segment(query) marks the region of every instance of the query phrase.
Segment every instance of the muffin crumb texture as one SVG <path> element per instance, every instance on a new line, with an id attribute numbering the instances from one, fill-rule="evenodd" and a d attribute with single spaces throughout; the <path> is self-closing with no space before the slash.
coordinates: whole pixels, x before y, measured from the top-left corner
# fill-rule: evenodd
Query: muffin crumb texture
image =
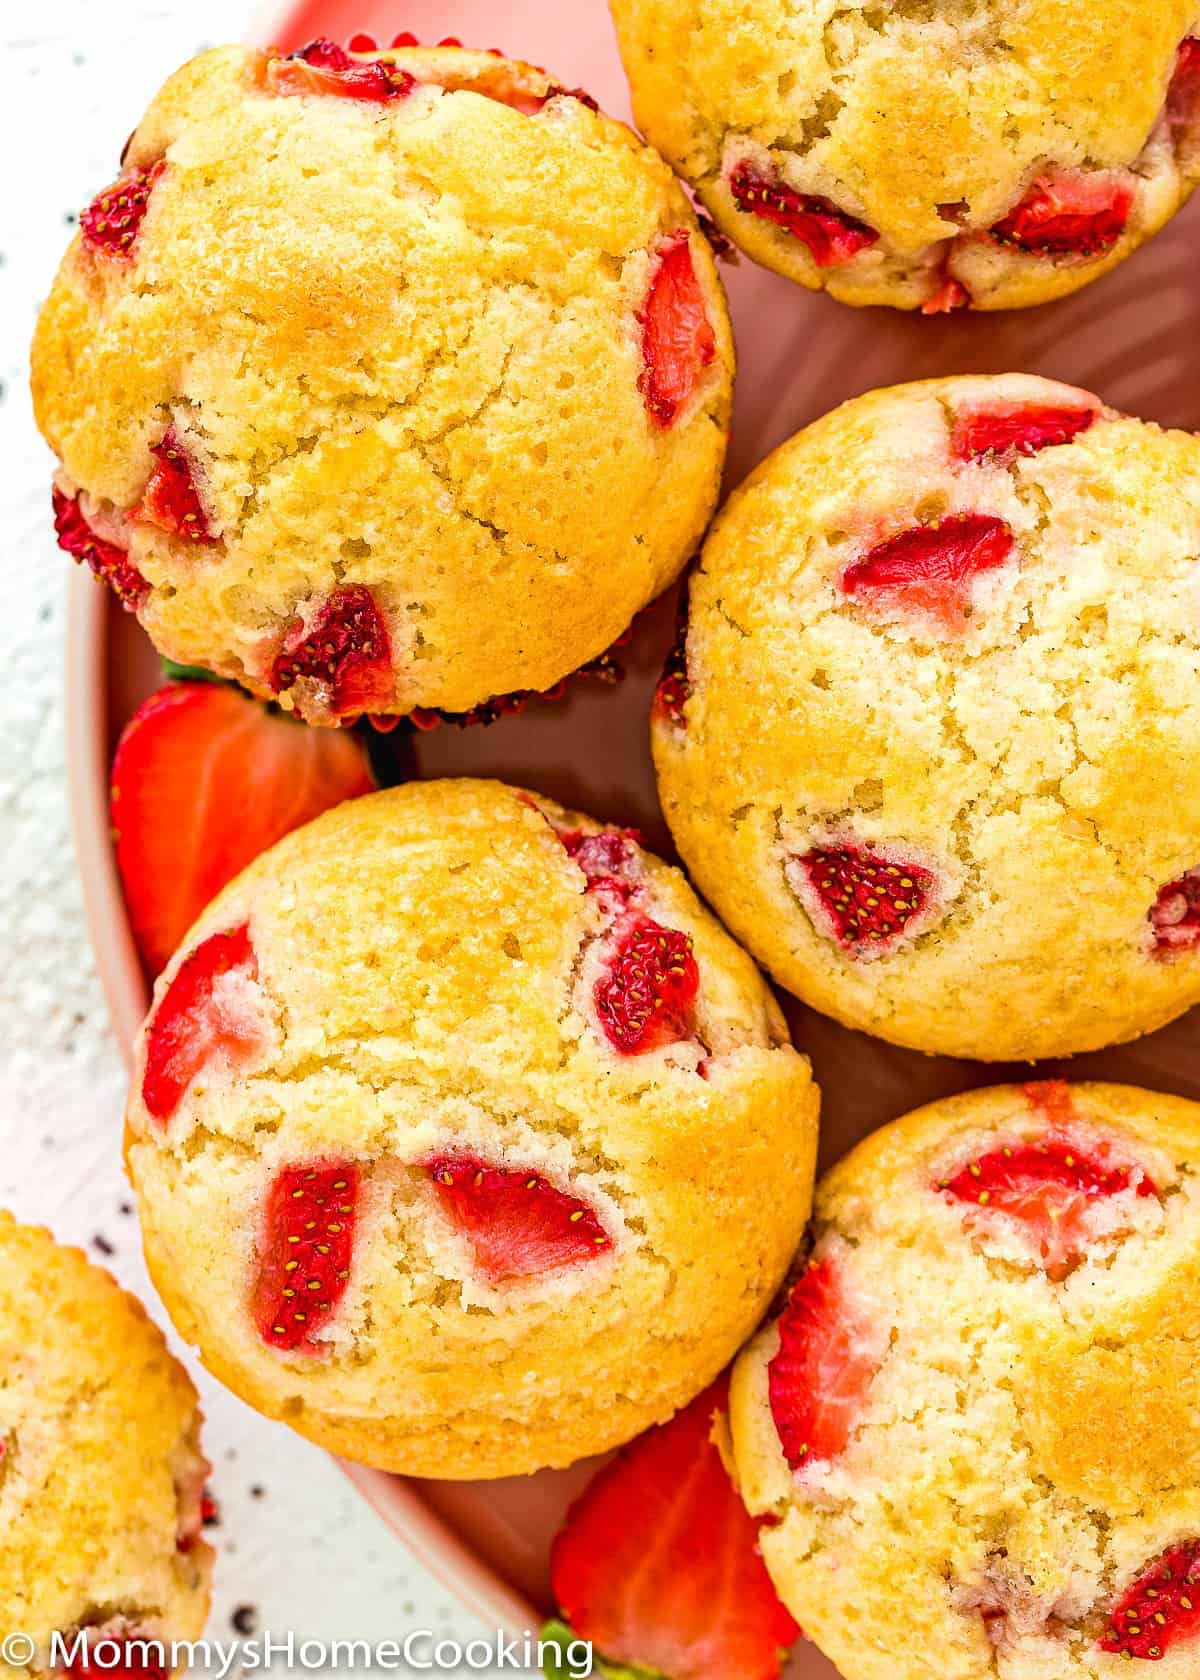
<path id="1" fill-rule="evenodd" d="M 700 195 L 721 231 L 758 261 L 799 282 L 856 305 L 885 304 L 928 312 L 1019 307 L 1063 296 L 1112 268 L 1170 219 L 1200 180 L 1200 19 L 1194 0 L 1167 0 L 1150 8 L 1119 0 L 1077 6 L 1066 0 L 959 0 L 947 6 L 889 0 L 874 5 L 758 0 L 752 9 L 728 0 L 611 0 L 639 126 Z"/>
<path id="2" fill-rule="evenodd" d="M 1135 1037 L 1180 1015 L 1200 998 L 1200 787 L 1193 745 L 1200 722 L 1200 447 L 1194 438 L 1114 413 L 1089 393 L 1029 376 L 942 379 L 873 393 L 848 403 L 777 450 L 731 499 L 714 524 L 691 583 L 686 634 L 655 697 L 653 734 L 662 803 L 688 870 L 729 927 L 790 991 L 845 1023 L 914 1049 L 995 1060 L 1060 1056 Z"/>
<path id="3" fill-rule="evenodd" d="M 415 783 L 345 804 L 266 852 L 211 905 L 158 982 L 128 1113 L 127 1150 L 152 1274 L 179 1328 L 220 1378 L 252 1404 L 332 1449 L 382 1467 L 439 1477 L 516 1474 L 601 1452 L 670 1415 L 716 1375 L 755 1326 L 783 1275 L 810 1208 L 818 1095 L 760 976 L 675 872 L 644 851 L 632 831 L 592 823 L 541 797 L 485 782 Z"/>
<path id="4" fill-rule="evenodd" d="M 213 1552 L 201 1536 L 203 1494 L 209 1467 L 201 1454 L 196 1391 L 140 1305 L 78 1250 L 60 1247 L 45 1230 L 18 1225 L 8 1213 L 0 1213 L 0 1558 L 0 1605 L 6 1631 L 29 1634 L 37 1651 L 28 1667 L 0 1663 L 6 1680 L 52 1670 L 55 1634 L 78 1656 L 77 1639 L 196 1639 L 207 1615 Z M 81 1659 L 72 1672 L 88 1672 Z"/>
<path id="5" fill-rule="evenodd" d="M 777 1321 L 761 1331 L 734 1368 L 730 1414 L 739 1483 L 761 1527 L 762 1552 L 784 1603 L 847 1680 L 1111 1680 L 1143 1671 L 1171 1680 L 1194 1676 L 1200 1651 L 1200 1460 L 1193 1421 L 1200 1402 L 1190 1301 L 1200 1265 L 1196 1180 L 1200 1110 L 1194 1103 L 1124 1087 L 1051 1082 L 971 1092 L 910 1114 L 866 1140 L 818 1185 L 810 1255 Z"/>
<path id="6" fill-rule="evenodd" d="M 690 202 L 662 160 L 587 98 L 525 64 L 452 46 L 355 53 L 319 40 L 289 57 L 232 46 L 203 53 L 166 82 L 128 143 L 117 179 L 86 208 L 38 324 L 31 363 L 37 420 L 60 460 L 53 505 L 60 544 L 115 591 L 166 656 L 222 675 L 318 724 L 426 710 L 463 714 L 511 694 L 546 690 L 603 655 L 642 608 L 673 581 L 701 535 L 716 500 L 728 428 L 734 355 L 722 287 Z"/>

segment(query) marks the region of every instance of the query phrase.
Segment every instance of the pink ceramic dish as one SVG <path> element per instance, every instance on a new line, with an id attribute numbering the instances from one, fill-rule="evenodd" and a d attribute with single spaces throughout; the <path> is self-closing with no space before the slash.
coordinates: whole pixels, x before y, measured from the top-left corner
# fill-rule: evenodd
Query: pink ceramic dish
<path id="1" fill-rule="evenodd" d="M 726 268 L 740 361 L 731 483 L 791 432 L 837 403 L 874 386 L 950 372 L 1026 370 L 1094 389 L 1113 405 L 1164 423 L 1200 430 L 1200 390 L 1194 357 L 1200 340 L 1200 206 L 1199 201 L 1148 247 L 1105 280 L 1054 307 L 1002 316 L 922 318 L 850 310 L 742 262 Z M 528 784 L 610 820 L 637 823 L 661 851 L 670 846 L 656 801 L 647 743 L 648 700 L 671 634 L 673 607 L 666 601 L 641 620 L 628 656 L 629 677 L 620 690 L 581 686 L 565 701 L 537 705 L 488 729 L 442 730 L 415 739 L 417 774 L 485 773 Z M 162 680 L 157 658 L 137 626 L 81 571 L 71 578 L 67 695 L 72 804 L 90 930 L 117 1037 L 128 1054 L 149 996 L 121 899 L 109 837 L 108 770 L 115 738 L 137 702 Z M 399 1535 L 490 1625 L 524 1632 L 549 1612 L 548 1547 L 568 1501 L 587 1479 L 589 1467 L 494 1483 L 443 1483 L 398 1478 L 347 1464 L 348 1474 Z M 604 0 L 507 0 L 413 0 L 403 9 L 375 0 L 301 0 L 263 15 L 252 38 L 290 49 L 319 34 L 345 41 L 359 30 L 385 41 L 404 28 L 429 41 L 450 35 L 547 64 L 566 85 L 584 85 L 612 114 L 629 118 L 625 84 Z M 832 1161 L 872 1128 L 924 1100 L 1029 1071 L 923 1058 L 853 1034 L 785 999 L 796 1042 L 812 1056 L 825 1095 L 823 1159 Z M 1075 1060 L 1071 1075 L 1121 1079 L 1200 1098 L 1200 1047 L 1190 1017 L 1132 1047 Z M 834 1669 L 810 1647 L 801 1647 L 787 1669 L 789 1680 L 831 1680 Z M 1039 1076 L 1067 1071 L 1047 1064 Z"/>

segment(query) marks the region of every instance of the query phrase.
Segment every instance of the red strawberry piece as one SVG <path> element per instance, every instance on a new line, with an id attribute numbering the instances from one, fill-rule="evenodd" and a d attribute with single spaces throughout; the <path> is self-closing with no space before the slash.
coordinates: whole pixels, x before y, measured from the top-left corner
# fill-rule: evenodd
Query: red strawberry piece
<path id="1" fill-rule="evenodd" d="M 1014 547 L 1013 533 L 1006 522 L 992 515 L 960 514 L 946 517 L 938 525 L 917 525 L 881 542 L 847 566 L 840 580 L 840 587 L 849 597 L 883 597 L 931 614 L 949 628 L 962 627 L 975 577 L 1005 565 Z"/>
<path id="2" fill-rule="evenodd" d="M 637 829 L 609 827 L 594 835 L 578 830 L 558 833 L 561 843 L 587 877 L 589 891 L 600 885 L 624 885 L 628 889 L 639 877 L 639 847 L 642 837 Z"/>
<path id="3" fill-rule="evenodd" d="M 285 635 L 271 669 L 272 689 L 277 693 L 291 689 L 298 681 L 314 684 L 322 701 L 334 715 L 342 718 L 387 709 L 395 696 L 390 641 L 385 622 L 370 591 L 362 585 L 346 585 L 331 592 L 308 621 L 298 619 Z"/>
<path id="4" fill-rule="evenodd" d="M 685 601 L 675 642 L 665 664 L 663 673 L 656 687 L 652 702 L 652 716 L 668 722 L 681 731 L 686 725 L 684 710 L 691 691 L 687 666 L 686 645 L 688 628 Z"/>
<path id="5" fill-rule="evenodd" d="M 405 31 L 396 35 L 391 42 L 392 49 L 420 46 L 418 38 L 411 31 Z"/>
<path id="6" fill-rule="evenodd" d="M 1070 1086 L 1060 1079 L 1025 1082 L 1022 1088 L 1023 1093 L 1031 1106 L 1052 1126 L 1063 1127 L 1078 1118 L 1075 1108 Z"/>
<path id="7" fill-rule="evenodd" d="M 590 1641 L 605 1663 L 672 1680 L 778 1680 L 786 1651 L 800 1631 L 777 1597 L 757 1546 L 757 1526 L 732 1484 L 713 1436 L 714 1415 L 727 1405 L 727 1385 L 722 1378 L 665 1424 L 647 1431 L 599 1471 L 570 1510 L 551 1551 L 551 1588 L 575 1636 Z"/>
<path id="8" fill-rule="evenodd" d="M 686 230 L 678 230 L 659 242 L 647 297 L 637 317 L 641 325 L 643 370 L 638 380 L 650 418 L 662 429 L 669 428 L 695 392 L 704 368 L 713 362 L 716 350 L 715 336 L 707 312 L 705 298 L 693 264 L 689 238 Z"/>
<path id="9" fill-rule="evenodd" d="M 142 1093 L 146 1108 L 157 1121 L 167 1122 L 198 1074 L 217 1056 L 235 1065 L 248 1061 L 262 1042 L 262 1017 L 247 994 L 258 976 L 257 960 L 246 924 L 209 936 L 182 961 L 148 1023 Z"/>
<path id="10" fill-rule="evenodd" d="M 170 1665 L 165 1659 L 168 1646 L 160 1652 L 157 1642 L 161 1636 L 138 1630 L 122 1620 L 81 1631 L 79 1635 L 65 1635 L 65 1643 L 72 1656 L 64 1671 L 76 1680 L 160 1680 L 168 1680 Z M 76 1637 L 82 1641 L 76 1654 Z"/>
<path id="11" fill-rule="evenodd" d="M 376 103 L 386 103 L 408 97 L 418 84 L 411 73 L 384 59 L 363 62 L 329 39 L 320 38 L 288 57 L 271 59 L 267 68 L 267 81 L 272 92 L 286 96 L 311 94 L 341 97 Z"/>
<path id="12" fill-rule="evenodd" d="M 166 166 L 162 159 L 148 167 L 130 170 L 97 196 L 80 215 L 80 228 L 84 245 L 94 254 L 128 260 L 132 259 L 140 229 L 154 188 Z"/>
<path id="13" fill-rule="evenodd" d="M 350 53 L 364 54 L 378 51 L 379 43 L 372 35 L 360 32 L 352 35 L 347 44 L 347 48 Z"/>
<path id="14" fill-rule="evenodd" d="M 493 1282 L 534 1277 L 589 1260 L 611 1248 L 611 1239 L 594 1209 L 572 1192 L 558 1188 L 536 1172 L 498 1166 L 466 1152 L 435 1156 L 423 1163 L 436 1189 L 442 1208 L 469 1243 L 481 1271 Z"/>
<path id="15" fill-rule="evenodd" d="M 323 1161 L 281 1169 L 270 1185 L 264 1206 L 257 1273 L 252 1290 L 251 1310 L 262 1341 L 281 1350 L 316 1354 L 325 1350 L 316 1333 L 326 1325 L 345 1292 L 350 1273 L 360 1182 L 359 1169 L 352 1163 Z"/>
<path id="16" fill-rule="evenodd" d="M 863 1411 L 870 1387 L 883 1359 L 882 1341 L 872 1324 L 847 1299 L 841 1269 L 835 1259 L 827 1257 L 813 1262 L 793 1287 L 778 1325 L 779 1347 L 768 1366 L 769 1405 L 786 1459 L 792 1470 L 835 1459 L 845 1450 Z"/>
<path id="17" fill-rule="evenodd" d="M 1200 867 L 1196 867 L 1160 888 L 1148 917 L 1152 930 L 1154 953 L 1160 957 L 1169 958 L 1200 945 Z"/>
<path id="18" fill-rule="evenodd" d="M 346 731 L 312 730 L 272 711 L 224 684 L 194 682 L 167 685 L 140 705 L 122 734 L 113 762 L 110 812 L 118 866 L 136 939 L 148 971 L 158 973 L 207 903 L 254 858 L 285 835 L 345 799 L 373 790 L 373 784 L 363 744 Z"/>
<path id="19" fill-rule="evenodd" d="M 1177 1645 L 1200 1637 L 1200 1540 L 1191 1540 L 1165 1551 L 1126 1591 L 1110 1613 L 1110 1630 L 1099 1642 L 1102 1650 L 1130 1659 L 1158 1661 Z"/>
<path id="20" fill-rule="evenodd" d="M 150 593 L 151 586 L 130 559 L 126 550 L 97 536 L 83 515 L 78 497 L 68 497 L 55 486 L 52 494 L 55 530 L 59 545 L 76 560 L 86 564 L 98 579 L 108 584 L 128 611 L 136 611 Z"/>
<path id="21" fill-rule="evenodd" d="M 1141 1198 L 1157 1195 L 1156 1187 L 1138 1164 L 1119 1161 L 1109 1143 L 1087 1144 L 1062 1132 L 1050 1132 L 1036 1141 L 1018 1139 L 995 1146 L 938 1186 L 949 1200 L 970 1204 L 973 1225 L 1001 1213 L 1017 1223 L 1031 1243 L 1048 1276 L 1055 1282 L 1064 1279 L 1082 1261 L 1093 1232 L 1092 1211 L 1098 1202 L 1131 1191 Z M 1065 1119 L 1071 1117 L 1069 1091 L 1066 1095 Z M 1053 1107 L 1048 1112 L 1056 1118 L 1063 1113 L 1059 1097 L 1057 1116 Z"/>
<path id="22" fill-rule="evenodd" d="M 1200 38 L 1188 37 L 1180 46 L 1175 69 L 1169 88 L 1166 108 L 1168 122 L 1174 139 L 1190 139 L 1194 134 L 1200 139 Z"/>
<path id="23" fill-rule="evenodd" d="M 836 266 L 849 261 L 861 251 L 877 243 L 880 236 L 877 231 L 841 210 L 824 197 L 801 193 L 786 184 L 778 175 L 762 173 L 746 159 L 734 167 L 729 179 L 730 190 L 737 209 L 767 220 L 802 241 L 808 248 L 818 267 Z"/>
<path id="24" fill-rule="evenodd" d="M 174 427 L 170 427 L 159 442 L 149 447 L 155 463 L 139 504 L 133 509 L 133 516 L 151 523 L 165 531 L 196 543 L 213 543 L 218 541 L 200 499 L 190 458 Z"/>
<path id="25" fill-rule="evenodd" d="M 998 458 L 1034 454 L 1046 448 L 1066 444 L 1090 428 L 1099 416 L 1098 406 L 1004 403 L 960 410 L 955 417 L 951 445 L 953 456 L 967 462 L 990 454 Z"/>
<path id="26" fill-rule="evenodd" d="M 605 1036 L 624 1055 L 642 1054 L 691 1037 L 693 1029 L 693 1008 L 699 988 L 699 973 L 690 936 L 676 929 L 666 928 L 647 916 L 631 917 L 619 925 L 615 946 L 594 989 L 594 1001 Z"/>
<path id="27" fill-rule="evenodd" d="M 971 302 L 970 294 L 962 282 L 951 276 L 945 275 L 934 292 L 929 296 L 921 306 L 921 313 L 928 316 L 956 312 L 968 308 Z"/>
<path id="28" fill-rule="evenodd" d="M 1133 179 L 1107 171 L 1085 172 L 1067 171 L 1039 178 L 1010 213 L 990 229 L 994 238 L 1033 253 L 1097 256 L 1111 249 L 1124 231 L 1134 199 Z"/>
<path id="29" fill-rule="evenodd" d="M 797 859 L 808 885 L 818 902 L 821 920 L 827 924 L 826 930 L 852 955 L 883 953 L 898 941 L 908 926 L 926 907 L 936 883 L 933 873 L 920 865 L 870 853 L 857 845 L 845 844 L 815 847 Z"/>

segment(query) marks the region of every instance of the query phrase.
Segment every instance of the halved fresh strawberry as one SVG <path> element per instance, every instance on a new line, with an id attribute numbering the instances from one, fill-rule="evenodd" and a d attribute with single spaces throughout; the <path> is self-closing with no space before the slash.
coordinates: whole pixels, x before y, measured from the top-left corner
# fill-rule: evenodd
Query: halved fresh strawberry
<path id="1" fill-rule="evenodd" d="M 666 1423 L 643 1434 L 598 1473 L 571 1509 L 551 1551 L 551 1587 L 574 1636 L 592 1643 L 603 1665 L 627 1665 L 649 1680 L 778 1680 L 787 1650 L 800 1631 L 777 1597 L 757 1546 L 757 1528 L 731 1481 L 714 1438 L 714 1416 L 727 1406 L 727 1384 L 722 1378 Z"/>
<path id="2" fill-rule="evenodd" d="M 615 945 L 594 988 L 594 1001 L 603 1031 L 612 1045 L 624 1055 L 642 1054 L 691 1037 L 693 1030 L 693 1010 L 699 987 L 699 973 L 690 936 L 639 913 L 618 924 Z"/>
<path id="3" fill-rule="evenodd" d="M 98 195 L 80 215 L 79 224 L 84 246 L 94 254 L 131 260 L 151 195 L 166 166 L 162 159 L 150 166 L 130 170 Z"/>
<path id="4" fill-rule="evenodd" d="M 1010 401 L 962 409 L 955 416 L 951 442 L 952 453 L 956 459 L 964 461 L 976 460 L 988 455 L 1000 458 L 1032 455 L 1046 448 L 1066 444 L 1090 428 L 1099 417 L 1099 406 L 1034 404 Z"/>
<path id="5" fill-rule="evenodd" d="M 833 1256 L 816 1259 L 794 1285 L 778 1324 L 779 1348 L 768 1364 L 768 1400 L 785 1458 L 793 1470 L 835 1459 L 844 1451 L 863 1412 L 872 1383 L 882 1363 L 886 1344 L 877 1329 L 847 1297 L 840 1265 Z"/>
<path id="6" fill-rule="evenodd" d="M 59 545 L 76 560 L 87 564 L 97 579 L 109 585 L 127 611 L 135 611 L 150 593 L 151 585 L 131 561 L 126 550 L 101 538 L 92 530 L 82 512 L 79 497 L 68 497 L 55 486 L 52 493 L 55 531 Z"/>
<path id="7" fill-rule="evenodd" d="M 1127 1589 L 1110 1612 L 1110 1630 L 1099 1642 L 1102 1650 L 1130 1659 L 1158 1661 L 1179 1644 L 1200 1639 L 1200 1539 L 1187 1541 L 1164 1552 Z"/>
<path id="8" fill-rule="evenodd" d="M 183 960 L 147 1024 L 142 1096 L 148 1112 L 161 1123 L 168 1121 L 194 1080 L 215 1057 L 235 1066 L 250 1060 L 262 1043 L 263 1019 L 253 995 L 258 976 L 257 959 L 246 923 L 206 938 Z"/>
<path id="9" fill-rule="evenodd" d="M 251 1312 L 263 1342 L 280 1350 L 315 1354 L 325 1350 L 317 1334 L 327 1323 L 345 1292 L 350 1274 L 360 1185 L 360 1169 L 349 1161 L 321 1161 L 284 1168 L 272 1180 L 264 1205 L 256 1274 L 251 1295 Z"/>
<path id="10" fill-rule="evenodd" d="M 1156 1186 L 1138 1163 L 1120 1159 L 1108 1141 L 1087 1142 L 1056 1129 L 1033 1141 L 1017 1138 L 997 1144 L 938 1185 L 948 1200 L 970 1204 L 972 1228 L 979 1229 L 998 1214 L 1016 1223 L 1051 1281 L 1062 1281 L 1080 1263 L 1095 1235 L 1094 1212 L 1097 1204 L 1129 1191 L 1139 1197 L 1156 1196 Z M 1073 1116 L 1067 1087 L 1065 1111 L 1060 1097 L 1053 1107 L 1037 1100 L 1037 1086 L 1031 1099 L 1051 1119 L 1070 1123 Z"/>
<path id="11" fill-rule="evenodd" d="M 694 394 L 704 369 L 714 361 L 717 342 L 708 316 L 704 294 L 695 271 L 687 230 L 677 230 L 659 242 L 647 297 L 637 317 L 641 325 L 643 370 L 638 382 L 651 420 L 662 429 L 669 428 Z"/>
<path id="12" fill-rule="evenodd" d="M 197 543 L 213 543 L 218 541 L 199 495 L 190 458 L 173 425 L 158 443 L 149 447 L 155 463 L 139 504 L 133 509 L 133 517 L 147 521 L 167 532 Z"/>
<path id="13" fill-rule="evenodd" d="M 793 861 L 802 873 L 799 884 L 815 896 L 818 927 L 852 955 L 883 954 L 899 940 L 910 923 L 925 910 L 936 885 L 932 871 L 914 863 L 872 853 L 854 844 L 816 846 Z M 788 872 L 795 879 L 795 868 Z"/>
<path id="14" fill-rule="evenodd" d="M 1109 250 L 1123 234 L 1134 199 L 1134 179 L 1126 174 L 1109 171 L 1064 171 L 1039 177 L 1018 204 L 989 230 L 995 239 L 1034 253 L 1097 256 Z"/>
<path id="15" fill-rule="evenodd" d="M 735 166 L 729 177 L 729 187 L 736 207 L 778 226 L 805 243 L 818 267 L 834 266 L 847 262 L 864 249 L 878 242 L 880 233 L 820 196 L 800 193 L 785 183 L 778 175 L 762 173 L 746 159 Z"/>
<path id="16" fill-rule="evenodd" d="M 501 1167 L 464 1151 L 434 1156 L 424 1162 L 444 1211 L 470 1244 L 479 1267 L 490 1281 L 496 1282 L 540 1276 L 591 1259 L 611 1248 L 611 1238 L 593 1207 L 573 1193 L 559 1188 L 532 1170 Z"/>
<path id="17" fill-rule="evenodd" d="M 113 761 L 110 811 L 118 864 L 130 917 L 144 962 L 152 975 L 162 968 L 207 903 L 254 858 L 285 835 L 341 801 L 371 791 L 374 785 L 363 745 L 348 732 L 311 729 L 271 711 L 232 688 L 208 682 L 184 682 L 162 687 L 139 707 L 123 731 Z"/>
<path id="18" fill-rule="evenodd" d="M 954 276 L 943 275 L 936 288 L 927 298 L 921 306 L 921 314 L 928 316 L 957 312 L 970 306 L 971 298 L 966 286 Z"/>
<path id="19" fill-rule="evenodd" d="M 266 84 L 271 92 L 282 96 L 317 95 L 340 97 L 375 103 L 386 103 L 408 97 L 418 84 L 414 75 L 385 59 L 365 60 L 353 56 L 332 40 L 320 38 L 287 57 L 271 56 L 266 65 Z"/>
<path id="20" fill-rule="evenodd" d="M 874 547 L 847 566 L 840 579 L 841 590 L 849 596 L 869 599 L 880 596 L 936 617 L 949 629 L 962 626 L 975 578 L 1006 564 L 1014 547 L 1013 533 L 1005 521 L 992 515 L 969 514 L 950 515 L 936 525 L 910 527 Z"/>
<path id="21" fill-rule="evenodd" d="M 1200 143 L 1200 38 L 1188 37 L 1180 45 L 1173 77 L 1169 87 L 1166 110 L 1168 122 L 1175 142 L 1195 140 Z"/>
<path id="22" fill-rule="evenodd" d="M 1160 888 L 1148 915 L 1152 931 L 1154 954 L 1166 958 L 1200 946 L 1200 865 Z"/>
<path id="23" fill-rule="evenodd" d="M 395 696 L 390 641 L 385 621 L 370 591 L 362 585 L 345 585 L 331 592 L 308 619 L 299 616 L 283 637 L 270 671 L 274 693 L 286 692 L 299 682 L 313 686 L 320 705 L 341 720 L 369 712 L 387 710 Z"/>

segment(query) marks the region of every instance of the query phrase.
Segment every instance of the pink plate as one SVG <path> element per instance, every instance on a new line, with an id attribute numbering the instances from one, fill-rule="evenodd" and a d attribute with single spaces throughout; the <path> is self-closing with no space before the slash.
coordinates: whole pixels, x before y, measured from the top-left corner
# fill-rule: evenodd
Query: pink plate
<path id="1" fill-rule="evenodd" d="M 846 309 L 742 262 L 726 269 L 740 361 L 731 483 L 798 427 L 855 393 L 902 380 L 958 372 L 1026 370 L 1091 388 L 1118 407 L 1167 424 L 1200 429 L 1200 397 L 1195 358 L 1200 338 L 1200 201 L 1144 251 L 1104 280 L 1069 300 L 1034 312 L 927 319 Z M 642 618 L 629 653 L 627 682 L 617 691 L 582 685 L 564 702 L 538 704 L 490 729 L 440 730 L 416 740 L 417 774 L 492 774 L 538 788 L 610 820 L 638 823 L 658 850 L 671 850 L 655 797 L 646 737 L 649 697 L 670 637 L 674 608 L 666 601 Z M 109 839 L 107 783 L 112 746 L 131 710 L 161 679 L 157 660 L 137 625 L 80 571 L 72 579 L 67 688 L 73 813 L 91 934 L 117 1037 L 128 1055 L 148 997 L 122 902 Z M 490 1483 L 419 1482 L 347 1464 L 347 1473 L 398 1534 L 490 1625 L 524 1632 L 550 1611 L 547 1547 L 569 1499 L 586 1481 L 590 1467 Z M 295 0 L 261 18 L 255 41 L 292 48 L 321 33 L 343 41 L 359 30 L 385 41 L 404 28 L 429 41 L 451 35 L 548 65 L 563 84 L 586 86 L 612 114 L 629 118 L 626 88 L 604 0 L 507 0 L 414 0 L 403 10 L 378 0 Z M 785 999 L 796 1042 L 811 1055 L 825 1094 L 823 1160 L 832 1161 L 869 1130 L 922 1101 L 1028 1071 L 918 1057 L 849 1032 Z M 1074 1076 L 1114 1078 L 1200 1097 L 1200 1059 L 1189 1019 L 1122 1050 L 1080 1058 L 1069 1069 Z M 835 1670 L 810 1647 L 801 1647 L 787 1669 L 789 1680 L 831 1680 Z"/>

